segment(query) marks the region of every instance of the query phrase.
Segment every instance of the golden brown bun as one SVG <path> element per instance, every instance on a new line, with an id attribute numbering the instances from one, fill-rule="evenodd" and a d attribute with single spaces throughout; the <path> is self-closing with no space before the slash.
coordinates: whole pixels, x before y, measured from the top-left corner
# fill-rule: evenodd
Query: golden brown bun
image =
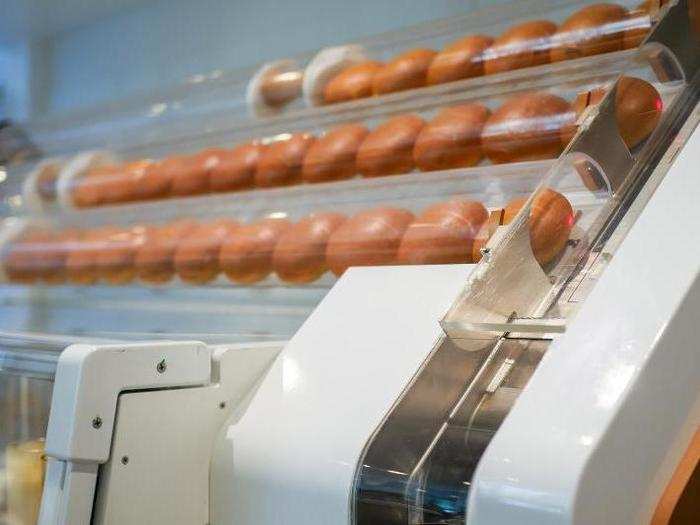
<path id="1" fill-rule="evenodd" d="M 74 206 L 80 208 L 92 207 L 99 204 L 100 198 L 97 188 L 96 179 L 87 175 L 71 182 L 71 199 Z"/>
<path id="2" fill-rule="evenodd" d="M 74 189 L 72 193 L 73 204 L 77 207 L 92 207 L 105 203 L 108 199 L 105 194 L 109 186 L 113 185 L 112 178 L 118 175 L 118 168 L 114 165 L 104 165 L 90 168 L 81 178 L 73 181 Z"/>
<path id="3" fill-rule="evenodd" d="M 615 113 L 620 134 L 627 146 L 632 149 L 648 137 L 658 125 L 663 109 L 663 103 L 660 95 L 653 85 L 643 80 L 632 77 L 623 77 L 619 80 L 615 100 Z"/>
<path id="4" fill-rule="evenodd" d="M 122 165 L 119 178 L 115 179 L 115 183 L 112 189 L 106 189 L 106 198 L 102 201 L 109 203 L 122 203 L 137 200 L 138 193 L 137 189 L 141 181 L 145 178 L 146 174 L 152 163 L 150 159 L 140 159 Z"/>
<path id="5" fill-rule="evenodd" d="M 6 245 L 3 251 L 2 258 L 3 268 L 10 282 L 29 284 L 35 282 L 45 275 L 44 261 L 45 253 L 49 245 L 54 240 L 50 232 L 40 229 L 28 229 Z"/>
<path id="6" fill-rule="evenodd" d="M 142 177 L 150 162 L 147 160 L 138 160 L 131 162 L 119 165 L 102 166 L 94 168 L 89 173 L 87 182 L 92 185 L 93 190 L 96 201 L 93 205 L 101 205 L 118 204 L 135 200 L 138 181 Z"/>
<path id="7" fill-rule="evenodd" d="M 413 49 L 399 55 L 379 69 L 374 76 L 372 86 L 373 93 L 376 95 L 396 92 L 419 87 L 424 87 L 427 83 L 427 71 L 432 61 L 437 54 L 434 50 L 428 49 Z"/>
<path id="8" fill-rule="evenodd" d="M 203 284 L 216 278 L 220 270 L 219 265 L 219 254 L 222 243 L 227 236 L 238 227 L 234 221 L 223 219 L 213 222 L 200 225 L 181 238 L 175 252 L 174 262 L 176 272 L 183 281 L 193 284 Z"/>
<path id="9" fill-rule="evenodd" d="M 152 164 L 144 171 L 144 175 L 138 191 L 141 200 L 163 197 L 167 194 L 178 196 L 185 196 L 199 194 L 207 191 L 207 176 L 206 171 L 195 156 L 173 155 Z"/>
<path id="10" fill-rule="evenodd" d="M 57 194 L 57 181 L 60 170 L 56 165 L 46 165 L 41 171 L 36 181 L 36 191 L 41 200 L 45 202 L 52 202 L 56 200 Z"/>
<path id="11" fill-rule="evenodd" d="M 483 157 L 483 153 L 480 139 L 482 129 L 490 114 L 487 108 L 478 104 L 465 104 L 444 109 L 432 120 L 423 127 L 415 142 L 413 153 L 415 164 L 420 170 L 427 171 L 473 166 L 479 163 Z"/>
<path id="12" fill-rule="evenodd" d="M 142 226 L 121 229 L 109 236 L 97 255 L 96 260 L 97 273 L 100 278 L 111 284 L 119 285 L 131 282 L 136 277 L 136 269 L 134 265 L 134 260 L 139 248 L 144 242 L 149 233 L 149 228 Z"/>
<path id="13" fill-rule="evenodd" d="M 360 146 L 356 159 L 357 170 L 365 177 L 372 177 L 405 173 L 412 171 L 414 167 L 413 154 L 413 148 L 417 137 L 424 125 L 424 121 L 416 115 L 412 114 L 396 116 L 383 123 L 369 133 Z"/>
<path id="14" fill-rule="evenodd" d="M 615 97 L 615 114 L 620 134 L 629 149 L 633 148 L 649 136 L 656 127 L 663 112 L 663 101 L 660 95 L 653 85 L 641 79 L 633 77 L 621 77 Z M 588 106 L 599 104 L 608 92 L 603 88 L 596 88 L 588 93 L 585 103 L 576 108 L 577 117 Z"/>
<path id="15" fill-rule="evenodd" d="M 667 0 L 645 0 L 639 4 L 634 8 L 629 10 L 632 12 L 637 11 L 650 14 L 656 6 L 661 7 L 669 1 Z"/>
<path id="16" fill-rule="evenodd" d="M 396 256 L 399 245 L 406 229 L 413 220 L 414 216 L 411 212 L 403 209 L 389 208 L 379 208 L 362 212 L 353 216 L 340 226 L 331 236 L 328 242 L 326 252 L 326 261 L 329 268 L 336 276 L 342 275 L 347 268 L 353 266 L 367 266 L 397 264 Z"/>
<path id="17" fill-rule="evenodd" d="M 551 36 L 556 32 L 556 24 L 546 20 L 536 20 L 513 26 L 496 39 L 492 46 L 484 52 L 484 70 L 486 75 L 549 63 L 549 49 Z"/>
<path id="18" fill-rule="evenodd" d="M 543 92 L 531 92 L 512 97 L 497 109 L 487 121 L 482 132 L 482 142 L 485 154 L 493 163 L 501 163 L 552 158 L 557 157 L 563 149 L 562 130 L 571 127 L 575 119 L 575 114 L 567 101 L 555 95 Z"/>
<path id="19" fill-rule="evenodd" d="M 125 175 L 122 165 L 102 165 L 89 168 L 83 176 L 74 181 L 71 193 L 73 204 L 77 207 L 91 207 L 111 203 L 116 203 L 128 198 L 133 192 L 133 186 Z"/>
<path id="20" fill-rule="evenodd" d="M 427 84 L 432 85 L 450 82 L 463 79 L 481 76 L 484 75 L 483 52 L 494 43 L 493 37 L 482 35 L 470 35 L 450 44 L 435 56 L 428 69 L 427 76 Z"/>
<path id="21" fill-rule="evenodd" d="M 365 126 L 358 124 L 346 124 L 330 130 L 314 142 L 309 149 L 303 161 L 302 176 L 304 181 L 310 183 L 323 182 L 350 178 L 356 175 L 355 158 L 360 145 L 369 132 Z"/>
<path id="22" fill-rule="evenodd" d="M 522 197 L 511 200 L 504 209 L 502 224 L 506 225 L 510 223 L 515 217 L 519 212 L 527 201 L 528 197 Z"/>
<path id="23" fill-rule="evenodd" d="M 137 275 L 142 281 L 152 284 L 161 284 L 170 281 L 175 275 L 174 257 L 176 249 L 181 239 L 187 235 L 197 227 L 195 221 L 181 220 L 151 230 L 137 250 L 134 261 L 134 266 Z"/>
<path id="24" fill-rule="evenodd" d="M 570 203 L 563 195 L 549 188 L 545 188 L 534 198 L 529 215 L 530 241 L 534 257 L 543 267 L 557 257 L 565 247 L 574 224 L 574 213 Z M 509 224 L 521 209 L 527 199 L 521 198 L 515 200 L 508 204 L 504 217 L 503 224 Z"/>
<path id="25" fill-rule="evenodd" d="M 230 150 L 224 149 L 211 150 L 207 166 L 210 191 L 217 192 L 239 191 L 253 187 L 255 174 L 262 149 L 261 145 L 254 143 L 248 143 L 239 145 Z"/>
<path id="26" fill-rule="evenodd" d="M 109 238 L 117 232 L 119 228 L 109 226 L 89 230 L 84 232 L 79 241 L 72 244 L 69 248 L 65 263 L 66 267 L 66 274 L 68 281 L 74 284 L 85 285 L 90 285 L 95 283 L 99 280 L 99 275 L 97 265 L 97 258 L 101 250 L 103 250 Z"/>
<path id="27" fill-rule="evenodd" d="M 43 281 L 52 284 L 59 284 L 66 281 L 66 260 L 72 246 L 79 242 L 80 236 L 80 232 L 76 229 L 71 228 L 52 234 L 50 241 L 42 251 L 40 259 L 42 268 L 41 277 Z"/>
<path id="28" fill-rule="evenodd" d="M 472 262 L 472 245 L 475 237 L 480 227 L 488 219 L 488 211 L 481 203 L 473 201 L 453 200 L 433 205 L 426 209 L 408 228 L 404 234 L 397 255 L 398 262 L 402 264 L 447 264 Z"/>
<path id="29" fill-rule="evenodd" d="M 146 168 L 148 161 L 144 161 L 139 160 L 118 166 L 114 174 L 106 178 L 103 188 L 103 192 L 102 204 L 115 204 L 132 201 L 134 200 L 135 190 L 136 183 Z"/>
<path id="30" fill-rule="evenodd" d="M 638 5 L 636 8 L 629 10 L 626 25 L 626 30 L 624 31 L 622 49 L 630 49 L 638 47 L 650 31 L 652 23 L 651 18 L 652 2 L 648 0 Z"/>
<path id="31" fill-rule="evenodd" d="M 280 237 L 275 247 L 273 255 L 273 269 L 282 280 L 293 283 L 304 283 L 313 282 L 324 274 L 327 270 L 325 255 L 327 243 L 332 234 L 347 219 L 344 215 L 336 213 L 315 213 L 304 218 L 284 232 Z"/>
<path id="32" fill-rule="evenodd" d="M 272 142 L 263 148 L 258 164 L 255 176 L 255 182 L 257 186 L 262 187 L 289 186 L 301 182 L 301 174 L 303 161 L 308 150 L 316 139 L 312 135 L 305 133 L 291 134 L 287 139 Z"/>
<path id="33" fill-rule="evenodd" d="M 260 92 L 266 104 L 273 107 L 281 107 L 298 98 L 301 94 L 303 73 L 300 71 L 281 71 L 273 69 L 265 74 L 260 87 Z"/>
<path id="34" fill-rule="evenodd" d="M 552 62 L 574 59 L 589 56 L 621 50 L 623 46 L 623 36 L 628 14 L 627 10 L 619 5 L 607 3 L 600 3 L 587 6 L 581 9 L 568 18 L 559 28 L 552 39 L 552 46 L 550 57 Z"/>
<path id="35" fill-rule="evenodd" d="M 158 199 L 166 197 L 170 192 L 173 180 L 168 159 L 159 161 L 151 162 L 144 168 L 142 176 L 138 181 L 134 189 L 134 196 L 135 200 L 143 200 Z"/>
<path id="36" fill-rule="evenodd" d="M 372 84 L 374 76 L 383 64 L 375 61 L 368 61 L 346 68 L 328 82 L 324 88 L 324 100 L 326 104 L 330 104 L 335 103 L 359 99 L 368 97 L 372 95 Z"/>
<path id="37" fill-rule="evenodd" d="M 209 190 L 208 185 L 208 176 L 207 161 L 212 150 L 205 150 L 193 155 L 179 156 L 171 157 L 163 161 L 162 168 L 166 170 L 171 180 L 170 191 L 171 195 L 176 196 L 186 196 L 197 195 L 205 193 Z"/>
<path id="38" fill-rule="evenodd" d="M 219 261 L 222 270 L 229 279 L 237 283 L 246 284 L 257 282 L 267 277 L 272 271 L 272 255 L 276 244 L 281 235 L 291 226 L 290 222 L 284 219 L 264 219 L 257 222 L 243 226 L 226 237 L 222 245 Z"/>
<path id="39" fill-rule="evenodd" d="M 101 198 L 99 190 L 99 177 L 94 175 L 100 175 L 91 170 L 81 177 L 71 182 L 71 199 L 74 206 L 80 208 L 85 208 L 99 205 Z"/>

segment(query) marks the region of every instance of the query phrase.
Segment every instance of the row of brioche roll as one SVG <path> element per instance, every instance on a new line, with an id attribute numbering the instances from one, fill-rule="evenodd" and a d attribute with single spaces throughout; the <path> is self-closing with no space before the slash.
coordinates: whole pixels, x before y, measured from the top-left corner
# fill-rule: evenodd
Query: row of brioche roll
<path id="1" fill-rule="evenodd" d="M 57 233 L 39 229 L 29 229 L 5 247 L 2 254 L 3 270 L 11 282 L 70 283 L 88 285 L 102 281 L 113 284 L 126 284 L 137 278 L 151 284 L 167 283 L 176 275 L 189 284 L 203 284 L 214 279 L 222 272 L 234 283 L 251 284 L 264 279 L 274 272 L 282 281 L 301 284 L 315 281 L 329 270 L 339 277 L 348 267 L 402 264 L 441 264 L 474 262 L 480 257 L 478 249 L 484 242 L 483 234 L 477 247 L 476 241 L 490 214 L 481 202 L 453 199 L 429 206 L 417 215 L 405 209 L 389 207 L 374 208 L 348 216 L 335 212 L 312 213 L 293 223 L 285 219 L 268 218 L 244 225 L 227 218 L 206 222 L 181 220 L 160 226 L 138 226 L 123 228 L 109 226 L 84 230 L 65 230 Z M 531 209 L 530 223 L 533 252 L 540 264 L 547 264 L 563 249 L 573 224 L 573 210 L 565 196 L 547 188 L 537 196 Z M 516 200 L 506 208 L 511 213 L 523 206 L 524 200 Z"/>
<path id="2" fill-rule="evenodd" d="M 287 134 L 281 139 L 265 144 L 257 140 L 229 149 L 219 148 L 207 149 L 193 155 L 177 155 L 159 161 L 139 160 L 122 165 L 100 166 L 88 170 L 83 177 L 76 179 L 72 192 L 74 205 L 84 207 L 177 196 L 336 181 L 357 176 L 374 177 L 408 173 L 414 170 L 429 171 L 475 166 L 485 158 L 494 163 L 501 163 L 556 158 L 575 133 L 578 109 L 565 99 L 549 92 L 528 92 L 511 97 L 493 111 L 478 103 L 469 103 L 444 108 L 428 121 L 413 113 L 391 117 L 371 130 L 359 123 L 345 124 L 329 130 L 318 138 L 308 133 Z M 641 141 L 656 127 L 661 112 L 660 95 L 652 85 L 640 79 L 625 76 L 618 87 L 617 114 L 621 135 L 631 149 Z"/>
<path id="3" fill-rule="evenodd" d="M 410 49 L 387 62 L 368 61 L 353 65 L 341 71 L 326 84 L 324 90 L 325 103 L 330 104 L 491 74 L 632 48 L 639 45 L 650 28 L 651 1 L 647 1 L 631 11 L 615 3 L 598 3 L 584 7 L 573 14 L 559 26 L 548 20 L 534 20 L 515 25 L 496 38 L 479 34 L 467 36 L 449 44 L 439 52 L 425 48 Z"/>

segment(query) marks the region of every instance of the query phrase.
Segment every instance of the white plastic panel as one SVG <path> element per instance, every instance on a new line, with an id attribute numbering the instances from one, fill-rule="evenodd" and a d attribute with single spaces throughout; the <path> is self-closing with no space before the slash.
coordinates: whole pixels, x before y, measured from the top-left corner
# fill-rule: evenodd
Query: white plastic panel
<path id="1" fill-rule="evenodd" d="M 164 342 L 156 344 L 150 343 L 100 346 L 85 344 L 72 345 L 62 352 L 57 368 L 47 435 L 46 453 L 52 457 L 71 460 L 105 462 L 109 456 L 118 395 L 123 391 L 200 385 L 209 383 L 211 372 L 211 351 L 201 342 Z"/>
<path id="2" fill-rule="evenodd" d="M 441 337 L 439 319 L 455 298 L 471 267 L 464 265 L 448 266 L 380 267 L 351 269 L 340 280 L 281 353 L 245 412 L 224 427 L 212 463 L 212 523 L 244 525 L 300 524 L 311 525 L 347 525 L 351 489 L 357 461 L 367 441 Z"/>
<path id="3" fill-rule="evenodd" d="M 198 388 L 188 388 L 128 393 L 120 396 L 110 461 L 101 468 L 93 522 L 99 525 L 141 523 L 152 525 L 202 525 L 209 522 L 209 476 L 212 447 L 223 423 L 232 411 L 238 410 L 275 358 L 283 343 L 262 343 L 219 347 L 213 351 L 213 384 Z"/>
<path id="4" fill-rule="evenodd" d="M 636 223 L 565 335 L 549 350 L 528 386 L 488 448 L 476 473 L 470 501 L 469 525 L 512 523 L 523 525 L 647 524 L 661 492 L 700 421 L 700 400 L 697 387 L 700 365 L 697 355 L 697 313 L 700 309 L 700 245 L 692 240 L 700 217 L 697 205 L 700 183 L 693 175 L 700 160 L 700 132 L 695 131 Z"/>

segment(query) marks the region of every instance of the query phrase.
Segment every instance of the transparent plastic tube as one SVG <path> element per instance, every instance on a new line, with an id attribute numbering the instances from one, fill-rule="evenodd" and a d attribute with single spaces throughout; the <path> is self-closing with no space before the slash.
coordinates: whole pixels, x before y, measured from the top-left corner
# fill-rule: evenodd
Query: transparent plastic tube
<path id="1" fill-rule="evenodd" d="M 192 196 L 334 182 L 360 177 L 369 178 L 457 169 L 467 169 L 478 166 L 554 158 L 560 154 L 576 131 L 576 123 L 582 111 L 599 100 L 605 84 L 616 77 L 608 72 L 595 77 L 558 87 L 554 85 L 538 90 L 507 90 L 501 95 L 482 96 L 472 93 L 461 93 L 423 102 L 409 112 L 404 104 L 391 105 L 362 116 L 354 113 L 338 118 L 331 124 L 310 123 L 306 130 L 301 122 L 283 132 L 247 138 L 240 143 L 153 158 L 134 158 L 124 162 L 106 153 L 83 155 L 65 164 L 58 178 L 55 200 L 63 207 L 80 209 Z M 632 99 L 641 88 L 639 84 L 626 89 L 625 98 Z M 637 142 L 651 131 L 648 125 L 636 131 L 639 137 L 630 137 Z M 635 122 L 629 114 L 625 121 L 629 133 L 635 130 Z M 46 200 L 37 190 L 37 199 Z"/>

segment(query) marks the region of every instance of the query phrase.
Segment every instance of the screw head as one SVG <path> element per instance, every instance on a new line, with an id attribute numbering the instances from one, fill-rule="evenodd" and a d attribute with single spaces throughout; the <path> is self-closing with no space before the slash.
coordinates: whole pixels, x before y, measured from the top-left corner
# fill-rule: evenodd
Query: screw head
<path id="1" fill-rule="evenodd" d="M 219 408 L 222 409 L 226 408 L 226 403 L 225 401 L 221 401 L 219 404 Z"/>
<path id="2" fill-rule="evenodd" d="M 102 428 L 101 427 L 103 422 L 100 416 L 95 416 L 92 420 L 92 427 L 96 429 Z"/>
<path id="3" fill-rule="evenodd" d="M 162 374 L 163 373 L 165 372 L 167 368 L 167 364 L 165 359 L 163 359 L 157 364 L 156 368 L 157 372 Z"/>
<path id="4" fill-rule="evenodd" d="M 123 465 L 127 465 L 129 462 L 129 457 L 127 455 L 123 455 L 121 459 L 121 464 Z"/>

